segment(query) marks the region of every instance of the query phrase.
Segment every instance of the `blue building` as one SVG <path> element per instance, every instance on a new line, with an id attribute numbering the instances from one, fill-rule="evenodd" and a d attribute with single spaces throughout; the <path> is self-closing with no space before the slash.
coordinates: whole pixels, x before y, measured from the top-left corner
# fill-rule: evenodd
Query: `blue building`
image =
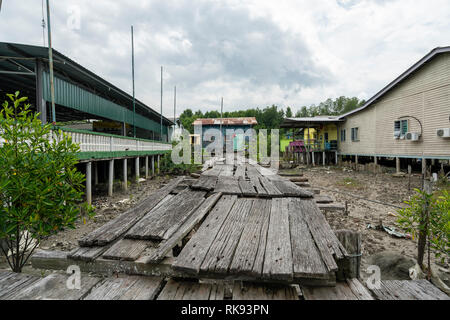
<path id="1" fill-rule="evenodd" d="M 244 149 L 244 145 L 246 141 L 244 134 L 246 131 L 256 125 L 257 125 L 257 121 L 255 117 L 242 117 L 238 118 L 220 118 L 198 119 L 193 122 L 194 126 L 202 125 L 201 138 L 202 144 L 202 148 L 206 148 L 211 142 L 204 139 L 205 132 L 209 129 L 215 129 L 220 130 L 220 127 L 222 127 L 222 134 L 224 138 L 224 149 L 227 142 L 227 130 L 234 130 L 235 134 L 232 135 L 233 143 L 233 150 L 235 151 Z"/>

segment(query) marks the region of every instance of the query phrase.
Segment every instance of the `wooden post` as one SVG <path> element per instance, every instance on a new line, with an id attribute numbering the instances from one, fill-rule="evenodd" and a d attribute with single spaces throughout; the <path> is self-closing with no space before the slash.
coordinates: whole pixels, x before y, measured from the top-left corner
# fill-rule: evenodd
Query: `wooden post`
<path id="1" fill-rule="evenodd" d="M 86 167 L 86 196 L 87 202 L 90 206 L 92 203 L 92 162 L 87 162 Z"/>
<path id="2" fill-rule="evenodd" d="M 356 155 L 355 158 L 355 170 L 358 171 L 358 166 L 359 162 L 358 159 L 358 155 Z"/>
<path id="3" fill-rule="evenodd" d="M 145 178 L 148 179 L 149 175 L 149 165 L 148 156 L 146 156 L 145 159 Z"/>
<path id="4" fill-rule="evenodd" d="M 396 173 L 400 173 L 401 172 L 400 163 L 400 158 L 398 157 L 396 157 Z"/>
<path id="5" fill-rule="evenodd" d="M 327 152 L 323 151 L 323 166 L 327 165 L 326 164 L 326 153 Z"/>
<path id="6" fill-rule="evenodd" d="M 151 159 L 152 175 L 153 176 L 155 176 L 155 167 L 154 156 L 152 156 Z"/>
<path id="7" fill-rule="evenodd" d="M 108 188 L 108 195 L 111 196 L 113 195 L 113 189 L 114 171 L 114 159 L 110 160 L 109 161 L 109 171 Z"/>
<path id="8" fill-rule="evenodd" d="M 127 177 L 128 173 L 127 164 L 128 159 L 126 158 L 124 159 L 123 160 L 123 189 L 126 190 L 127 190 L 128 186 Z"/>
<path id="9" fill-rule="evenodd" d="M 410 193 L 411 189 L 411 177 L 412 169 L 411 165 L 408 165 L 408 190 Z"/>
<path id="10" fill-rule="evenodd" d="M 378 163 L 377 156 L 374 156 L 374 161 L 375 167 Z"/>
<path id="11" fill-rule="evenodd" d="M 424 182 L 423 180 L 424 180 L 426 176 L 426 172 L 427 168 L 426 159 L 424 158 L 422 158 L 422 190 L 424 186 L 424 184 L 423 186 Z"/>
<path id="12" fill-rule="evenodd" d="M 135 158 L 135 178 L 137 183 L 139 183 L 140 173 L 139 161 L 139 157 Z"/>
<path id="13" fill-rule="evenodd" d="M 356 278 L 360 278 L 361 248 L 361 234 L 358 232 L 347 230 L 337 230 L 335 233 L 338 239 L 347 251 L 350 257 L 340 260 L 338 263 L 337 279 L 342 280 Z"/>
<path id="14" fill-rule="evenodd" d="M 339 152 L 335 151 L 335 165 L 338 166 L 339 164 L 339 160 L 338 153 Z M 342 161 L 342 157 L 341 155 L 341 159 Z"/>

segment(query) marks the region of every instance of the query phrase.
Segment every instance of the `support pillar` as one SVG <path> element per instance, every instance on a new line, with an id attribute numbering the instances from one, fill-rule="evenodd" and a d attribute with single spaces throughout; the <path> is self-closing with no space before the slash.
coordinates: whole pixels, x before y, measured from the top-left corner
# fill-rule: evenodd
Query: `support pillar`
<path id="1" fill-rule="evenodd" d="M 43 97 L 43 65 L 42 60 L 38 59 L 36 59 L 35 69 L 36 79 L 36 104 L 37 112 L 41 114 L 40 115 L 39 117 L 42 123 L 45 124 L 47 123 L 47 111 L 46 102 Z"/>
<path id="2" fill-rule="evenodd" d="M 422 158 L 422 175 L 425 179 L 426 175 L 426 171 L 427 167 L 426 160 L 425 158 Z"/>
<path id="3" fill-rule="evenodd" d="M 90 206 L 92 203 L 92 162 L 87 162 L 86 165 L 86 196 L 87 202 Z"/>
<path id="4" fill-rule="evenodd" d="M 149 175 L 149 160 L 147 155 L 145 158 L 145 178 L 148 179 Z"/>
<path id="5" fill-rule="evenodd" d="M 338 153 L 336 150 L 335 152 L 335 161 L 336 167 L 339 163 Z"/>
<path id="6" fill-rule="evenodd" d="M 157 173 L 160 174 L 160 156 L 158 153 L 157 158 Z"/>
<path id="7" fill-rule="evenodd" d="M 358 155 L 356 155 L 355 158 L 355 170 L 358 171 L 358 166 L 359 162 L 358 159 Z"/>
<path id="8" fill-rule="evenodd" d="M 152 176 L 155 176 L 155 165 L 154 156 L 152 156 L 151 159 L 152 172 Z"/>
<path id="9" fill-rule="evenodd" d="M 128 183 L 127 178 L 128 172 L 127 165 L 128 159 L 124 158 L 126 159 L 123 159 L 123 189 L 126 190 L 128 189 Z"/>
<path id="10" fill-rule="evenodd" d="M 135 158 L 135 178 L 137 183 L 139 182 L 140 174 L 139 161 L 139 157 Z"/>
<path id="11" fill-rule="evenodd" d="M 315 166 L 315 152 L 314 151 L 310 154 L 312 154 L 312 165 Z"/>
<path id="12" fill-rule="evenodd" d="M 400 173 L 401 172 L 400 163 L 400 158 L 398 157 L 396 157 L 396 173 Z"/>
<path id="13" fill-rule="evenodd" d="M 110 160 L 109 161 L 109 170 L 108 187 L 108 195 L 111 196 L 113 195 L 113 190 L 114 172 L 114 159 Z"/>
<path id="14" fill-rule="evenodd" d="M 374 158 L 374 164 L 377 165 L 378 165 L 378 160 L 376 155 Z"/>
<path id="15" fill-rule="evenodd" d="M 326 153 L 324 150 L 323 155 L 323 166 L 327 165 L 326 164 Z"/>

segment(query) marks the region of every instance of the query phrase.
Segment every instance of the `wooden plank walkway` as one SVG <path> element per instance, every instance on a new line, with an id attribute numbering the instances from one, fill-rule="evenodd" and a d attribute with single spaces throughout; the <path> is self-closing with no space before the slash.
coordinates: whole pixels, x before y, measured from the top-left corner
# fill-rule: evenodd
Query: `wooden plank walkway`
<path id="1" fill-rule="evenodd" d="M 450 300 L 450 297 L 426 280 L 412 280 L 408 281 L 392 280 L 381 281 L 381 289 L 370 289 L 378 300 Z"/>

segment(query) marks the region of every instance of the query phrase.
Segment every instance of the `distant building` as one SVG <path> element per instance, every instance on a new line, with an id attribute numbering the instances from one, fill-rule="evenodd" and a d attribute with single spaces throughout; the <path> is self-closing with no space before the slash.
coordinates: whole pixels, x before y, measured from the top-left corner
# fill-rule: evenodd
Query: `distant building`
<path id="1" fill-rule="evenodd" d="M 379 158 L 398 158 L 397 165 L 399 170 L 400 159 L 416 159 L 450 160 L 450 47 L 443 47 L 434 49 L 366 102 L 362 107 L 340 116 L 327 116 L 304 118 L 288 118 L 282 123 L 283 128 L 311 130 L 314 128 L 317 138 L 311 143 L 312 151 L 325 149 L 326 142 L 336 141 L 338 154 L 342 156 L 373 157 L 375 161 Z"/>
<path id="2" fill-rule="evenodd" d="M 204 133 L 209 129 L 213 128 L 219 130 L 222 124 L 222 135 L 224 138 L 224 148 L 227 142 L 227 130 L 234 130 L 236 133 L 232 135 L 233 143 L 233 150 L 242 150 L 246 141 L 244 135 L 247 130 L 253 127 L 258 124 L 255 117 L 241 117 L 239 118 L 220 118 L 198 119 L 194 121 L 193 126 L 197 126 L 201 125 L 202 127 L 201 137 L 203 142 L 201 147 L 205 148 L 209 145 L 210 141 L 206 141 L 204 138 Z M 242 133 L 238 133 L 241 131 Z"/>

